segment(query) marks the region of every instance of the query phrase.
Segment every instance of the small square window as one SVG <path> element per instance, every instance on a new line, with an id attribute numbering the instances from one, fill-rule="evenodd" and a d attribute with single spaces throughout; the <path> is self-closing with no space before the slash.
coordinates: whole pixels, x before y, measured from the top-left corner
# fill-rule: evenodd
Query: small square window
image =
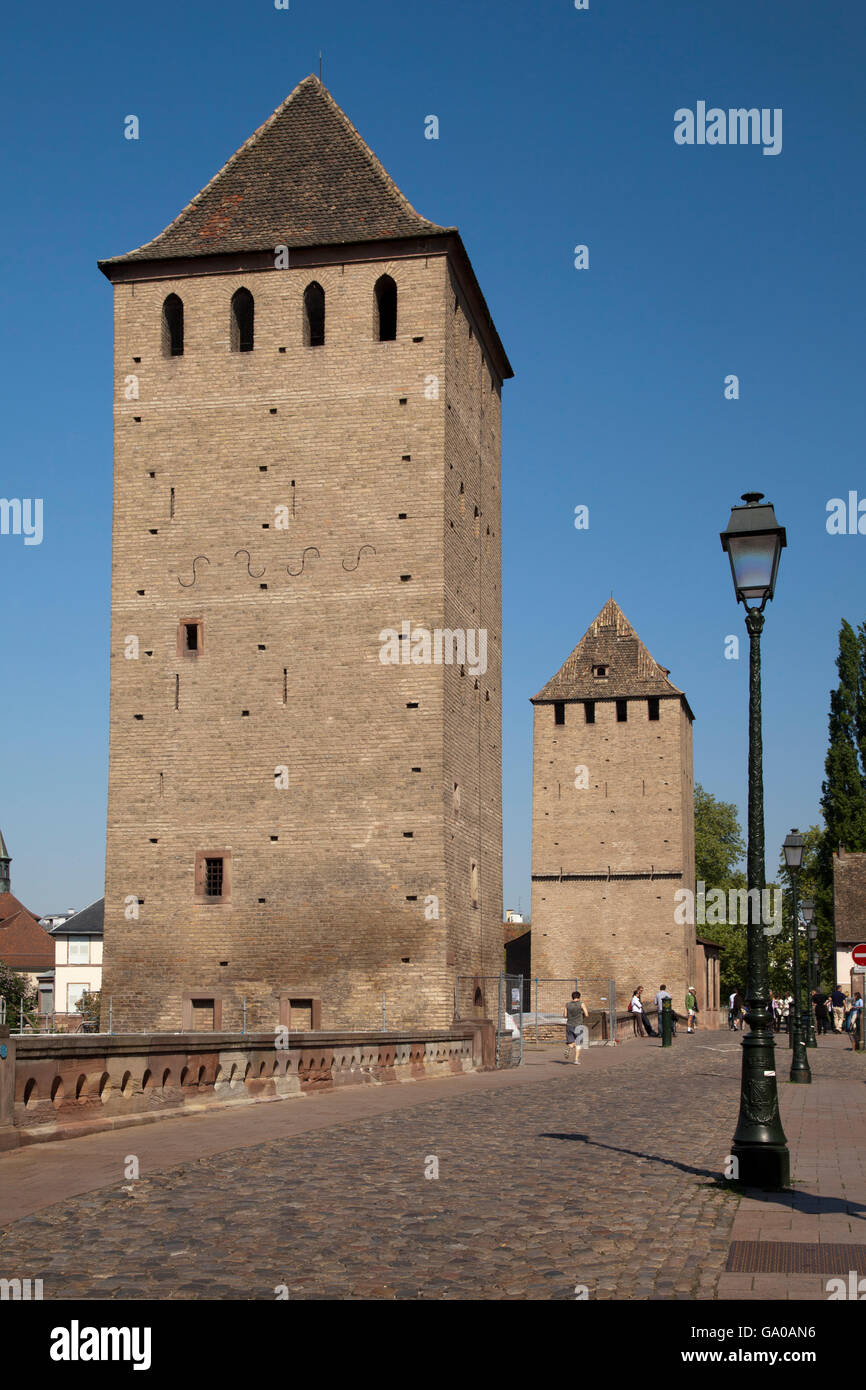
<path id="1" fill-rule="evenodd" d="M 593 678 L 608 678 L 608 669 L 607 665 L 595 665 L 592 669 Z"/>

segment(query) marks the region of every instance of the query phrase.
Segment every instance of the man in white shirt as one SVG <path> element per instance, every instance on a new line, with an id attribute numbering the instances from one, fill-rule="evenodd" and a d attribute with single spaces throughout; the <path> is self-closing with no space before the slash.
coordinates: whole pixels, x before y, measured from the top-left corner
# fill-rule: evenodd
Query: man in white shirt
<path id="1" fill-rule="evenodd" d="M 666 988 L 666 984 L 662 984 L 655 997 L 655 1003 L 658 1013 L 658 1028 L 659 1034 L 661 1036 L 663 1008 L 665 999 L 672 999 L 672 997 Z"/>

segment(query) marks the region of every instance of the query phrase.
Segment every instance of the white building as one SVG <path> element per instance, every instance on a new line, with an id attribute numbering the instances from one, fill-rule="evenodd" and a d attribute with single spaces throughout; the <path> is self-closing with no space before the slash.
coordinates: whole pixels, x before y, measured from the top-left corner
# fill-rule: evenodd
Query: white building
<path id="1" fill-rule="evenodd" d="M 55 1014 L 79 1015 L 75 1005 L 84 993 L 100 991 L 102 980 L 104 897 L 83 909 L 63 919 L 51 932 L 55 947 L 54 1006 Z"/>

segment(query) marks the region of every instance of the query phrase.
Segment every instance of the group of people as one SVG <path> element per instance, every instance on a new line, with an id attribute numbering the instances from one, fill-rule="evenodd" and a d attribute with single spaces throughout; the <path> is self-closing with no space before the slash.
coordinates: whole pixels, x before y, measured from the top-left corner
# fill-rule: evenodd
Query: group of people
<path id="1" fill-rule="evenodd" d="M 628 1008 L 635 1019 L 638 1035 L 661 1036 L 662 1018 L 666 1000 L 671 1000 L 671 1015 L 672 1035 L 676 1035 L 677 1015 L 673 1008 L 672 997 L 665 984 L 661 985 L 653 1000 L 657 1018 L 657 1031 L 653 1030 L 642 996 L 644 987 L 640 985 L 634 989 Z M 697 1026 L 698 1005 L 695 987 L 690 986 L 686 993 L 685 1006 L 688 1033 L 693 1033 Z"/>
<path id="2" fill-rule="evenodd" d="M 864 1001 L 860 992 L 856 991 L 852 1000 L 847 996 L 840 985 L 836 984 L 829 995 L 820 988 L 813 992 L 811 999 L 817 1033 L 857 1033 Z M 771 994 L 770 1003 L 774 1031 L 790 1032 L 794 1006 L 794 995 L 778 997 Z M 732 1031 L 742 1030 L 745 1012 L 743 1000 L 739 991 L 735 990 L 730 994 L 729 1002 L 728 1025 Z"/>

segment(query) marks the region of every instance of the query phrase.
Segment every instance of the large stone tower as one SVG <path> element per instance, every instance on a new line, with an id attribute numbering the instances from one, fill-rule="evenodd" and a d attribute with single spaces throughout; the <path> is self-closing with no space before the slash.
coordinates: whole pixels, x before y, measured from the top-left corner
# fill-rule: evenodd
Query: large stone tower
<path id="1" fill-rule="evenodd" d="M 664 982 L 681 1012 L 687 985 L 696 984 L 695 926 L 679 921 L 685 914 L 676 890 L 694 887 L 694 832 L 691 711 L 684 694 L 668 680 L 668 670 L 658 666 L 611 597 L 560 670 L 534 698 L 532 898 L 532 976 L 616 981 L 618 1006 L 625 1008 L 631 989 L 642 983 L 650 999 Z"/>
<path id="2" fill-rule="evenodd" d="M 111 714 L 103 1001 L 112 996 L 115 1029 L 240 1028 L 245 996 L 248 1027 L 381 1027 L 383 994 L 390 1026 L 450 1022 L 455 975 L 498 971 L 501 957 L 500 386 L 511 370 L 457 230 L 432 224 L 415 212 L 317 78 L 303 81 L 166 230 L 137 251 L 99 263 L 115 293 L 115 468 L 111 656 Z"/>

